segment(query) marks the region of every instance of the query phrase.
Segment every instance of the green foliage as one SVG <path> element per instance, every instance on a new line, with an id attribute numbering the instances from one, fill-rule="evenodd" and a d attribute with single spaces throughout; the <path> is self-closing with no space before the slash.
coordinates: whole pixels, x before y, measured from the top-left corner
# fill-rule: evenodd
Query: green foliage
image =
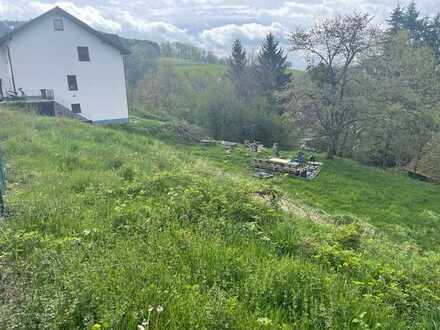
<path id="1" fill-rule="evenodd" d="M 126 77 L 129 87 L 133 88 L 147 75 L 151 74 L 155 70 L 160 54 L 160 50 L 159 45 L 151 41 L 131 39 L 122 39 L 125 46 L 130 50 L 131 54 L 127 58 L 125 64 Z"/>
<path id="2" fill-rule="evenodd" d="M 225 60 L 216 56 L 213 52 L 204 50 L 200 48 L 196 47 L 192 45 L 178 42 L 165 42 L 160 45 L 161 53 L 164 57 L 189 61 L 193 63 L 201 63 L 218 64 L 223 65 L 225 64 Z"/>
<path id="3" fill-rule="evenodd" d="M 364 132 L 360 136 L 360 143 L 356 153 L 360 159 L 382 166 L 391 166 L 405 164 L 414 159 L 419 159 L 422 155 L 424 148 L 438 128 L 437 119 L 440 113 L 440 109 L 438 105 L 438 90 L 440 86 L 440 77 L 436 60 L 431 50 L 427 48 L 415 48 L 408 45 L 409 35 L 405 32 L 401 32 L 394 37 L 380 55 L 372 57 L 363 63 L 368 75 L 363 84 L 370 107 L 367 120 L 362 125 Z"/>
<path id="4" fill-rule="evenodd" d="M 438 60 L 440 60 L 440 13 L 438 13 L 433 17 L 421 17 L 420 12 L 417 8 L 415 1 L 411 1 L 407 7 L 401 7 L 399 4 L 393 11 L 389 19 L 387 20 L 390 26 L 389 32 L 391 36 L 393 36 L 405 30 L 409 33 L 409 39 L 413 45 L 421 47 L 428 47 L 433 50 Z"/>
<path id="5" fill-rule="evenodd" d="M 140 325 L 154 329 L 236 329 L 397 328 L 434 329 L 440 320 L 439 282 L 440 256 L 435 250 L 439 237 L 428 231 L 439 223 L 420 213 L 427 209 L 438 215 L 438 187 L 340 160 L 326 163 L 322 176 L 315 182 L 279 178 L 272 183 L 280 193 L 293 200 L 302 200 L 336 214 L 328 218 L 323 214 L 317 219 L 271 205 L 255 197 L 255 191 L 273 190 L 273 185 L 243 176 L 249 158 L 241 147 L 228 158 L 220 147 L 211 148 L 160 142 L 154 136 L 159 125 L 147 120 L 119 128 L 94 127 L 68 119 L 44 118 L 0 108 L 0 120 L 4 124 L 0 139 L 9 167 L 7 201 L 10 217 L 1 223 L 0 240 L 2 275 L 0 283 L 0 328 L 101 329 L 133 329 Z M 383 229 L 392 224 L 400 228 L 410 228 L 408 237 L 388 235 L 399 230 Z M 433 244 L 417 245 L 431 238 Z M 368 221 L 384 225 L 373 227 Z"/>
<path id="6" fill-rule="evenodd" d="M 246 83 L 246 78 L 249 74 L 248 61 L 246 51 L 242 46 L 240 39 L 236 39 L 233 45 L 231 55 L 228 62 L 228 66 L 229 66 L 227 75 L 230 80 L 234 86 L 236 90 L 237 95 L 244 96 L 248 94 Z"/>
<path id="7" fill-rule="evenodd" d="M 369 14 L 355 13 L 350 15 L 346 15 L 325 19 L 317 23 L 307 31 L 299 29 L 289 37 L 292 50 L 304 52 L 308 67 L 308 75 L 292 82 L 286 91 L 282 91 L 279 95 L 286 100 L 286 110 L 291 111 L 300 123 L 314 132 L 315 137 L 325 139 L 325 145 L 328 159 L 332 159 L 344 149 L 351 134 L 358 134 L 358 124 L 363 118 L 365 108 L 362 96 L 363 86 L 360 85 L 357 75 L 360 70 L 358 62 L 367 52 L 376 48 L 380 43 L 380 32 L 372 23 L 372 18 Z"/>
<path id="8" fill-rule="evenodd" d="M 266 36 L 260 51 L 257 57 L 256 70 L 258 81 L 261 86 L 263 93 L 272 93 L 281 90 L 287 86 L 291 79 L 291 74 L 287 71 L 289 64 L 287 61 L 287 55 L 284 50 L 279 44 L 274 35 L 271 33 Z"/>
<path id="9" fill-rule="evenodd" d="M 136 115 L 146 118 L 153 114 L 160 117 L 189 122 L 206 130 L 208 136 L 221 140 L 241 141 L 254 139 L 269 144 L 279 141 L 285 146 L 292 145 L 290 139 L 293 133 L 289 121 L 285 118 L 272 113 L 272 106 L 265 97 L 245 98 L 237 92 L 236 84 L 233 83 L 223 74 L 207 70 L 180 69 L 171 63 L 161 65 L 156 73 L 139 84 L 136 93 Z M 247 86 L 245 80 L 240 80 L 241 87 Z"/>

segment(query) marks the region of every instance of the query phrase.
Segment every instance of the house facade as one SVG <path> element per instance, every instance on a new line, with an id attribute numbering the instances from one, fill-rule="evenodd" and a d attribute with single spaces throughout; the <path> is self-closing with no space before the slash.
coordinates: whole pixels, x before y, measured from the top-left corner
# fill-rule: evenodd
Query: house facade
<path id="1" fill-rule="evenodd" d="M 128 110 L 124 63 L 124 57 L 130 53 L 122 44 L 117 36 L 99 32 L 89 26 L 57 6 L 48 12 L 22 25 L 0 39 L 0 96 L 2 100 L 16 100 L 25 99 L 37 102 L 51 101 L 56 109 L 69 113 L 94 123 L 122 123 L 128 121 Z"/>

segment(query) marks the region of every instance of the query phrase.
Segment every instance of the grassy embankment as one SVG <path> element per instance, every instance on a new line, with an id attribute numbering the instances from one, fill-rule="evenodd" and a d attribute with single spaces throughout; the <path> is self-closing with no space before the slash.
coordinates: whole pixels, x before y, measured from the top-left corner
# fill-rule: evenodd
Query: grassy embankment
<path id="1" fill-rule="evenodd" d="M 199 63 L 187 60 L 179 59 L 172 58 L 162 57 L 159 63 L 163 65 L 168 65 L 172 67 L 179 73 L 192 73 L 194 74 L 199 73 L 209 74 L 219 76 L 227 72 L 227 65 L 215 64 Z M 301 76 L 304 72 L 300 70 L 292 69 L 290 71 L 294 77 Z"/>
<path id="2" fill-rule="evenodd" d="M 67 119 L 42 118 L 16 111 L 0 109 L 0 144 L 8 164 L 7 219 L 1 226 L 0 239 L 1 294 L 0 328 L 100 328 L 133 329 L 145 319 L 150 321 L 149 329 L 206 329 L 373 328 L 437 328 L 440 323 L 440 255 L 437 249 L 440 208 L 440 186 L 411 180 L 402 175 L 364 167 L 345 160 L 326 162 L 322 174 L 316 182 L 307 182 L 288 178 L 262 182 L 252 178 L 248 166 L 250 156 L 241 147 L 228 158 L 221 148 L 177 144 L 172 138 L 161 133 L 159 123 L 140 120 L 126 127 L 103 128 L 91 126 Z M 269 202 L 256 196 L 274 191 L 283 198 Z"/>

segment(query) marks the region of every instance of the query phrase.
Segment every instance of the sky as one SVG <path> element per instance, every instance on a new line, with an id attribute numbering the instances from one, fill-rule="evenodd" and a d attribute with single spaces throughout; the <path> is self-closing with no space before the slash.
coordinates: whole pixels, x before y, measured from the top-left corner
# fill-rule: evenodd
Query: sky
<path id="1" fill-rule="evenodd" d="M 133 37 L 161 42 L 166 41 L 179 41 L 193 44 L 222 56 L 227 55 L 234 39 L 239 38 L 248 49 L 256 49 L 266 34 L 272 31 L 287 48 L 287 36 L 298 27 L 306 28 L 322 17 L 359 11 L 367 12 L 375 16 L 377 23 L 381 25 L 398 2 L 405 7 L 409 0 L 235 0 L 96 0 L 50 1 L 0 0 L 0 19 L 19 20 L 28 20 L 52 8 L 57 5 L 99 30 L 114 33 L 127 37 Z M 440 10 L 440 0 L 417 0 L 416 4 L 423 15 L 432 15 Z"/>

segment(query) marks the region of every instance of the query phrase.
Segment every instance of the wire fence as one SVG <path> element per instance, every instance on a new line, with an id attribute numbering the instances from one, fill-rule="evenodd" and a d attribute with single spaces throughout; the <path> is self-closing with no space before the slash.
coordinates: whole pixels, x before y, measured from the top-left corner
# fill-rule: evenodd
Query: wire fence
<path id="1" fill-rule="evenodd" d="M 0 153 L 0 215 L 3 215 L 5 211 L 4 192 L 5 194 L 5 169 L 3 159 Z"/>

